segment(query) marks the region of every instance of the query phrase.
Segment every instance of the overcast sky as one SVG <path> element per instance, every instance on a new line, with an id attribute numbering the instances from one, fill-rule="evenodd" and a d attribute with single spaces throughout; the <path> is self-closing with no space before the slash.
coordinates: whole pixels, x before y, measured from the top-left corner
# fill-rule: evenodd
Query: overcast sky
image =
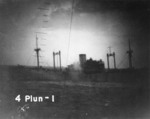
<path id="1" fill-rule="evenodd" d="M 128 39 L 130 39 L 132 48 L 134 52 L 133 55 L 133 65 L 136 67 L 142 67 L 148 65 L 148 45 L 149 39 L 148 35 L 149 31 L 149 15 L 150 9 L 148 5 L 149 4 L 148 0 L 134 0 L 130 1 L 124 0 L 74 0 L 73 15 L 72 23 L 71 27 L 70 42 L 69 39 L 69 31 L 72 8 L 72 0 L 5 0 L 0 0 L 0 51 L 1 55 L 0 60 L 0 64 L 10 64 L 17 65 L 15 64 L 28 65 L 36 65 L 36 59 L 34 50 L 35 48 L 35 40 L 36 32 L 41 32 L 47 34 L 37 34 L 39 41 L 39 47 L 42 49 L 40 53 L 40 64 L 46 66 L 53 66 L 53 61 L 52 52 L 61 50 L 62 54 L 62 65 L 65 66 L 74 62 L 78 62 L 79 58 L 78 54 L 86 54 L 88 59 L 90 58 L 97 60 L 101 59 L 105 62 L 105 66 L 107 67 L 106 60 L 106 54 L 108 51 L 108 47 L 111 46 L 113 51 L 116 53 L 116 62 L 118 68 L 128 67 L 128 55 L 125 53 L 128 49 Z M 44 8 L 45 10 L 37 9 L 39 8 Z M 111 68 L 113 65 L 111 62 Z"/>

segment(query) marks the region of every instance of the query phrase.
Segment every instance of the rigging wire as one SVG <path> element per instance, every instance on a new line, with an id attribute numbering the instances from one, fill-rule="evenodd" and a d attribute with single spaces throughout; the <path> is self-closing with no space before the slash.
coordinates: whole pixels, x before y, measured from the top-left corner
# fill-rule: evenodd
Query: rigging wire
<path id="1" fill-rule="evenodd" d="M 29 65 L 29 63 L 31 59 L 31 57 L 32 57 L 34 52 L 32 52 L 31 55 L 29 55 L 28 59 L 26 61 L 26 65 Z"/>
<path id="2" fill-rule="evenodd" d="M 117 66 L 119 68 L 121 66 L 123 66 L 124 62 L 125 64 L 126 58 L 126 54 L 124 54 L 123 58 Z"/>
<path id="3" fill-rule="evenodd" d="M 67 58 L 66 65 L 68 65 L 69 55 L 70 44 L 71 36 L 72 25 L 73 17 L 74 3 L 75 0 L 72 0 L 72 6 L 71 17 L 70 21 L 69 34 L 69 38 L 67 52 Z"/>

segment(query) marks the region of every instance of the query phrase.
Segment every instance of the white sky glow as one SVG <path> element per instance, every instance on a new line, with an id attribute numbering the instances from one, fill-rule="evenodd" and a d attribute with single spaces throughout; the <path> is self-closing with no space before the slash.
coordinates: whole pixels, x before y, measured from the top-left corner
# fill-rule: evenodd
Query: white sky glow
<path id="1" fill-rule="evenodd" d="M 47 34 L 44 39 L 46 39 L 45 41 L 41 40 L 43 39 L 42 37 L 44 36 L 40 36 L 39 41 L 39 47 L 41 47 L 44 51 L 44 56 L 50 56 L 45 54 L 47 54 L 51 53 L 51 56 L 52 56 L 52 52 L 54 51 L 56 52 L 60 50 L 62 53 L 62 65 L 65 66 L 74 62 L 80 61 L 79 60 L 79 54 L 83 54 L 81 53 L 87 54 L 87 58 L 89 58 L 91 57 L 98 60 L 101 59 L 102 59 L 106 52 L 107 48 L 105 47 L 106 43 L 106 37 L 102 36 L 96 36 L 94 32 L 90 32 L 85 30 L 72 30 L 71 33 L 70 42 L 70 46 L 69 43 L 69 31 L 65 29 L 58 29 L 60 30 L 55 30 L 47 31 Z M 45 57 L 47 60 L 48 58 L 51 63 L 49 64 L 52 64 L 53 60 L 52 62 L 52 57 L 46 57 Z M 101 53 L 97 54 L 98 50 Z M 45 43 L 44 47 L 41 46 Z M 69 52 L 68 49 L 68 44 L 69 46 Z M 68 60 L 67 57 L 67 53 L 68 55 Z M 101 40 L 99 39 L 100 37 L 101 39 Z"/>

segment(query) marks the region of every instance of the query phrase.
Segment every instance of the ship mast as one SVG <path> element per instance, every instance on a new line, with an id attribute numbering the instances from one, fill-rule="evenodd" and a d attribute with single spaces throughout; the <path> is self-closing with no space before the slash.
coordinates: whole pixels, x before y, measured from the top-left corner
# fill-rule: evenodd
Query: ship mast
<path id="1" fill-rule="evenodd" d="M 132 63 L 132 56 L 133 50 L 131 48 L 130 40 L 128 40 L 129 50 L 127 52 L 129 60 L 129 67 L 130 69 L 133 68 Z"/>
<path id="2" fill-rule="evenodd" d="M 36 33 L 36 48 L 34 50 L 36 53 L 37 61 L 37 65 L 38 69 L 40 65 L 39 62 L 39 51 L 42 49 L 38 48 L 38 38 Z"/>

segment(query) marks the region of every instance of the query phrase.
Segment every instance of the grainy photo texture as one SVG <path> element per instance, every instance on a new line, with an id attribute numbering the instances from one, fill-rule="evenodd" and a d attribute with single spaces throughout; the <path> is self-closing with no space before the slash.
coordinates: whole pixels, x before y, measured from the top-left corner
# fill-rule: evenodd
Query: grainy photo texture
<path id="1" fill-rule="evenodd" d="M 149 57 L 150 53 L 149 44 L 150 12 L 150 0 L 0 0 L 0 119 L 150 119 L 149 96 Z"/>

